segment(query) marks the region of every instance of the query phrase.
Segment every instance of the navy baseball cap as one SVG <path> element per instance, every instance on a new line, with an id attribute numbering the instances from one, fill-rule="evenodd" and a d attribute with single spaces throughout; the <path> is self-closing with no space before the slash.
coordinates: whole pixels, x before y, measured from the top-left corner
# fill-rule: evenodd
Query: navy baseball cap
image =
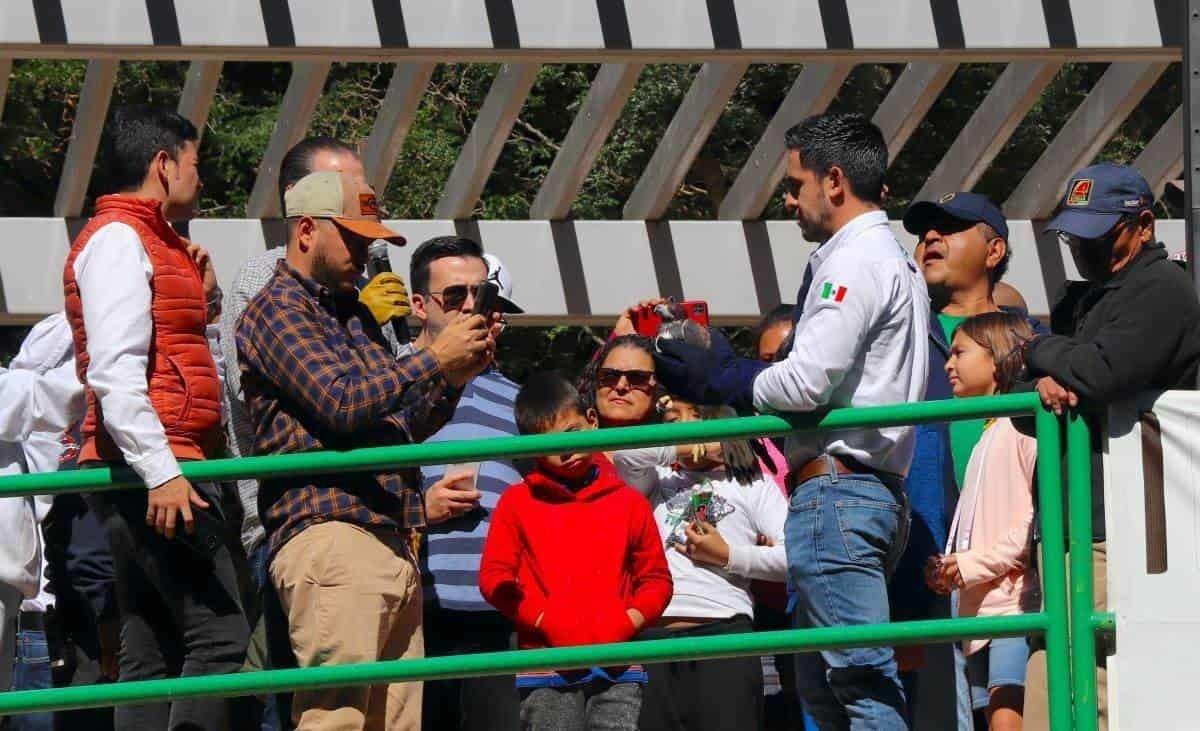
<path id="1" fill-rule="evenodd" d="M 1150 187 L 1142 175 L 1132 166 L 1103 163 L 1080 169 L 1071 179 L 1058 212 L 1046 225 L 1047 229 L 1073 235 L 1085 239 L 1101 238 L 1110 231 L 1123 216 L 1138 213 L 1151 207 L 1154 198 Z"/>
<path id="2" fill-rule="evenodd" d="M 958 192 L 944 195 L 937 201 L 922 201 L 912 204 L 903 216 L 903 225 L 907 231 L 917 236 L 923 236 L 938 218 L 945 215 L 970 223 L 986 223 L 1001 237 L 1007 240 L 1009 234 L 1006 219 L 1000 209 L 986 196 L 970 192 Z"/>

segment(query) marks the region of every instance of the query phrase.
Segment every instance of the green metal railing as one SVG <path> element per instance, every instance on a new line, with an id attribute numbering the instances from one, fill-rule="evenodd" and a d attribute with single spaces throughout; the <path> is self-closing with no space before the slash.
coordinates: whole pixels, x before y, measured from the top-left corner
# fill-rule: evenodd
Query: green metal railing
<path id="1" fill-rule="evenodd" d="M 622 643 L 252 672 L 44 690 L 0 693 L 0 715 L 211 696 L 237 696 L 346 685 L 511 674 L 518 671 L 740 656 L 853 647 L 900 645 L 988 637 L 1045 635 L 1052 729 L 1096 729 L 1094 633 L 1113 630 L 1112 615 L 1092 612 L 1090 436 L 1086 422 L 1072 414 L 1065 422 L 1042 408 L 1035 393 L 1010 395 L 830 411 L 823 416 L 764 416 L 542 435 L 184 463 L 182 470 L 187 479 L 199 481 L 390 469 L 395 467 L 532 456 L 578 450 L 594 451 L 809 431 L 891 426 L 1001 416 L 1034 416 L 1038 449 L 1038 489 L 1043 555 L 1044 611 L 1014 616 L 931 620 Z M 0 497 L 104 490 L 141 484 L 127 468 L 0 477 Z M 1071 524 L 1071 602 L 1068 610 L 1062 474 L 1065 425 Z"/>

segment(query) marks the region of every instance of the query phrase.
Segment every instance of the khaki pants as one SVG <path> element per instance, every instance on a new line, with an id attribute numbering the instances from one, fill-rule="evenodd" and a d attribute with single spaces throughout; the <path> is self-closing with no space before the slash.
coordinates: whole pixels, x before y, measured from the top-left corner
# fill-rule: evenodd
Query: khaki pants
<path id="1" fill-rule="evenodd" d="M 1036 731 L 1049 729 L 1046 652 L 1040 650 L 1031 654 L 1027 667 L 1024 714 L 1024 728 Z M 1107 572 L 1106 543 L 1100 542 L 1093 545 L 1094 607 L 1102 611 L 1107 609 Z M 1097 642 L 1097 698 L 1099 731 L 1107 731 L 1107 702 L 1106 669 L 1103 665 L 1104 646 Z"/>
<path id="2" fill-rule="evenodd" d="M 285 543 L 271 562 L 269 572 L 288 620 L 291 645 L 301 667 L 423 657 L 422 605 L 419 573 L 404 536 L 375 533 L 347 522 L 331 521 L 308 527 Z M 291 714 L 298 731 L 343 729 L 420 730 L 422 682 L 296 691 Z"/>

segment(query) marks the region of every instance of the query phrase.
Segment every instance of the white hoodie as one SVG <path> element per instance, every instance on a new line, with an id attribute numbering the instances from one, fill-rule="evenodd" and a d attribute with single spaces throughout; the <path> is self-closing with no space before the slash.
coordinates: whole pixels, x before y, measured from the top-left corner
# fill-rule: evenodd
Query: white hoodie
<path id="1" fill-rule="evenodd" d="M 83 417 L 85 402 L 83 388 L 76 375 L 71 331 L 64 315 L 60 312 L 39 322 L 25 339 L 18 355 L 12 360 L 12 370 L 0 368 L 0 475 L 56 469 L 62 446 L 58 437 Z M 0 497 L 0 536 L 0 581 L 19 589 L 26 598 L 37 597 L 42 581 L 42 546 L 38 525 L 48 510 L 51 498 Z"/>

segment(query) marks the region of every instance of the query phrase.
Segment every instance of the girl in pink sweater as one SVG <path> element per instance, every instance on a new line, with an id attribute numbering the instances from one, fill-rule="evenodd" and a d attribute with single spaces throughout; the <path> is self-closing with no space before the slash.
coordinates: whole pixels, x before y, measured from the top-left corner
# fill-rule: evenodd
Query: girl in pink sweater
<path id="1" fill-rule="evenodd" d="M 1040 602 L 1031 559 L 1031 529 L 1034 513 L 1032 489 L 1037 450 L 1035 440 L 1019 433 L 1008 418 L 991 419 L 971 455 L 944 556 L 931 557 L 925 576 L 931 588 L 943 594 L 958 591 L 958 616 L 994 616 L 1036 611 Z M 996 311 L 967 319 L 955 332 L 946 369 L 955 397 L 991 395 L 1009 390 L 1020 367 L 1019 346 L 1033 334 L 1023 316 Z M 973 705 L 977 711 L 983 710 L 991 731 L 1021 729 L 1025 673 L 1028 651 L 1025 637 L 969 640 L 964 644 Z"/>

